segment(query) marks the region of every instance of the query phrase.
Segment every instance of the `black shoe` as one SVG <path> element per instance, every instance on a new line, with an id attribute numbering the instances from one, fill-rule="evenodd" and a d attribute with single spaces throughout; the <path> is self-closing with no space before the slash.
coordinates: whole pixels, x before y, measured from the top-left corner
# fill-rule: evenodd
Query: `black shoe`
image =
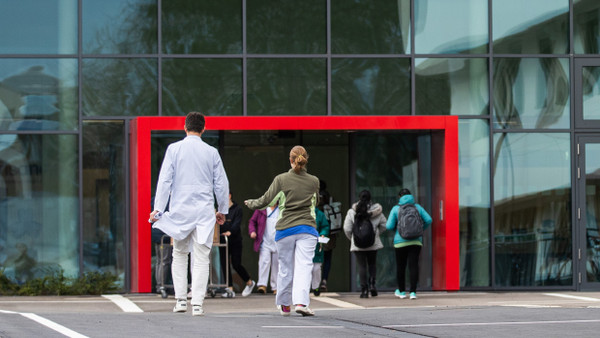
<path id="1" fill-rule="evenodd" d="M 320 291 L 325 292 L 327 292 L 327 282 L 326 280 L 322 280 L 320 285 L 319 287 Z"/>
<path id="2" fill-rule="evenodd" d="M 375 282 L 375 278 L 371 277 L 369 280 L 369 287 L 371 294 L 372 297 L 374 297 L 378 295 L 378 293 L 376 289 Z"/>
<path id="3" fill-rule="evenodd" d="M 368 292 L 368 288 L 364 287 L 361 289 L 361 293 L 360 298 L 368 298 L 369 296 Z"/>
<path id="4" fill-rule="evenodd" d="M 317 289 L 315 289 L 313 290 L 313 294 L 316 296 L 320 296 L 320 291 L 318 287 Z"/>

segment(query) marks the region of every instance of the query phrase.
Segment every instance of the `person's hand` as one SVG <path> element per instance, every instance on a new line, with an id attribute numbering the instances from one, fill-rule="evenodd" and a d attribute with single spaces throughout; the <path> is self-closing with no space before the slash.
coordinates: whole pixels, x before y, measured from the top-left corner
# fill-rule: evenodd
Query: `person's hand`
<path id="1" fill-rule="evenodd" d="M 258 236 L 257 235 L 256 232 L 252 232 L 250 235 L 251 238 L 254 239 Z"/>
<path id="2" fill-rule="evenodd" d="M 157 221 L 154 217 L 159 211 L 158 210 L 154 210 L 154 211 L 150 213 L 149 219 L 148 221 L 149 223 L 153 223 Z"/>
<path id="3" fill-rule="evenodd" d="M 229 231 L 227 231 L 221 234 L 224 236 L 230 236 L 231 234 L 231 232 Z"/>
<path id="4" fill-rule="evenodd" d="M 244 203 L 247 207 L 249 202 L 248 200 L 245 200 Z"/>
<path id="5" fill-rule="evenodd" d="M 225 223 L 225 215 L 221 214 L 223 213 L 217 212 L 216 213 L 216 219 L 218 224 L 221 225 Z"/>

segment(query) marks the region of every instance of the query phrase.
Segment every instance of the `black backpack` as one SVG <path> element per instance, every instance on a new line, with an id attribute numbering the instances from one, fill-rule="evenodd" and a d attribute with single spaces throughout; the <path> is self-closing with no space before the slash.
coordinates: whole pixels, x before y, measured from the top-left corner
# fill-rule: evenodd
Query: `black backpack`
<path id="1" fill-rule="evenodd" d="M 423 221 L 415 205 L 408 203 L 399 206 L 398 217 L 398 222 L 397 229 L 400 236 L 405 239 L 415 239 L 423 235 Z"/>
<path id="2" fill-rule="evenodd" d="M 375 238 L 375 232 L 372 224 L 369 217 L 365 218 L 359 218 L 357 214 L 355 216 L 352 232 L 354 241 L 354 245 L 359 248 L 367 248 L 373 245 Z"/>

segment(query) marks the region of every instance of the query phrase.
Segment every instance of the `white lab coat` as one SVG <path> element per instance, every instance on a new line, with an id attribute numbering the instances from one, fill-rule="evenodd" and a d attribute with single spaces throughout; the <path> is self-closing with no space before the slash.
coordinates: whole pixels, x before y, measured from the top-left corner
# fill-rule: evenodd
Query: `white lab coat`
<path id="1" fill-rule="evenodd" d="M 154 204 L 154 210 L 164 211 L 169 203 L 169 210 L 157 221 L 153 225 L 174 239 L 179 241 L 184 239 L 196 229 L 194 241 L 212 248 L 214 229 L 216 221 L 214 197 L 216 197 L 219 212 L 227 215 L 229 208 L 229 183 L 218 151 L 204 142 L 199 136 L 189 135 L 182 140 L 169 145 L 166 152 L 160 171 Z"/>

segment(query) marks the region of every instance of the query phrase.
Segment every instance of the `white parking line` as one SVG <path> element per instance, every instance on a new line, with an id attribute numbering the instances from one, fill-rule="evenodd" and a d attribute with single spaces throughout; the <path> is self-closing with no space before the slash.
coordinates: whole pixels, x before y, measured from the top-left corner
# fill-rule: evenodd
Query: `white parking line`
<path id="1" fill-rule="evenodd" d="M 527 325 L 550 324 L 559 324 L 582 323 L 589 323 L 600 322 L 600 319 L 596 320 L 575 320 L 553 321 L 534 321 L 512 322 L 475 322 L 453 323 L 446 323 L 424 324 L 413 324 L 391 325 L 386 325 L 381 327 L 388 328 L 403 328 L 426 327 L 450 327 L 473 326 L 480 326 L 503 325 Z"/>
<path id="2" fill-rule="evenodd" d="M 345 327 L 343 326 L 295 326 L 283 325 L 281 326 L 262 326 L 262 328 L 274 328 L 278 329 L 285 328 L 291 329 L 295 328 L 306 329 L 341 329 Z"/>
<path id="3" fill-rule="evenodd" d="M 339 307 L 344 308 L 359 309 L 363 309 L 366 307 L 361 306 L 351 303 L 332 298 L 320 296 L 321 297 L 311 297 L 311 300 L 316 300 L 322 302 Z"/>
<path id="4" fill-rule="evenodd" d="M 102 295 L 102 297 L 103 297 L 110 300 L 123 310 L 125 312 L 145 312 L 130 300 L 120 295 Z"/>
<path id="5" fill-rule="evenodd" d="M 587 297 L 570 295 L 566 294 L 554 293 L 546 293 L 543 295 L 558 297 L 573 299 L 582 300 L 587 301 L 600 302 L 600 299 L 596 298 Z"/>
<path id="6" fill-rule="evenodd" d="M 81 338 L 86 338 L 88 337 L 77 332 L 67 328 L 59 324 L 37 315 L 32 313 L 22 313 L 4 310 L 0 310 L 0 313 L 11 314 L 18 314 L 22 316 L 32 320 L 53 330 L 58 332 L 68 337 Z"/>

